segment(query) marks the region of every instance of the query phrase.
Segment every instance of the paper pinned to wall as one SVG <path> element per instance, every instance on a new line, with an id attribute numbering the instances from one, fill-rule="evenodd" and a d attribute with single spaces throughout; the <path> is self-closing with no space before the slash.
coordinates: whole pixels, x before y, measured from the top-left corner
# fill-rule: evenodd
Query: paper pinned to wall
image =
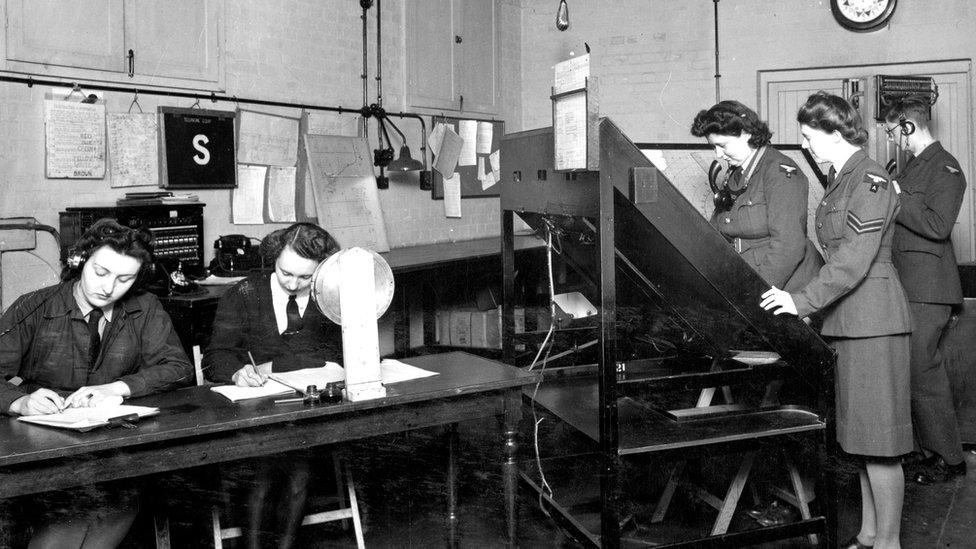
<path id="1" fill-rule="evenodd" d="M 299 119 L 239 109 L 238 114 L 238 163 L 261 164 L 277 166 L 295 166 L 297 161 L 299 126 Z"/>
<path id="2" fill-rule="evenodd" d="M 493 176 L 496 182 L 500 179 L 500 150 L 494 150 L 489 156 L 489 160 Z"/>
<path id="3" fill-rule="evenodd" d="M 479 156 L 477 160 L 477 165 L 476 172 L 477 180 L 483 182 L 485 178 L 485 157 Z"/>
<path id="4" fill-rule="evenodd" d="M 454 130 L 446 125 L 442 125 L 443 129 L 441 145 L 437 150 L 437 153 L 434 168 L 445 178 L 455 173 L 461 151 L 463 144 L 462 140 Z"/>
<path id="5" fill-rule="evenodd" d="M 554 104 L 554 153 L 555 159 L 554 166 L 555 170 L 564 170 L 585 168 L 587 164 L 587 144 L 586 95 L 581 93 L 560 98 Z"/>
<path id="6" fill-rule="evenodd" d="M 428 146 L 430 151 L 436 156 L 440 154 L 440 150 L 445 130 L 447 126 L 442 123 L 436 123 L 428 137 Z"/>
<path id="7" fill-rule="evenodd" d="M 461 218 L 461 197 L 460 178 L 459 174 L 455 173 L 452 176 L 443 180 L 444 192 L 444 199 L 445 217 L 452 218 Z"/>
<path id="8" fill-rule="evenodd" d="M 482 189 L 485 190 L 493 186 L 498 182 L 494 175 L 494 172 L 488 171 L 485 175 L 484 179 L 482 181 Z"/>
<path id="9" fill-rule="evenodd" d="M 389 251 L 389 247 L 372 166 L 372 159 L 366 139 L 359 137 L 312 135 L 304 135 L 304 143 L 319 224 L 330 232 L 342 247 L 359 246 L 379 252 Z"/>
<path id="10" fill-rule="evenodd" d="M 159 186 L 158 123 L 156 113 L 108 113 L 106 117 L 110 160 L 111 187 Z"/>
<path id="11" fill-rule="evenodd" d="M 267 205 L 269 222 L 291 223 L 297 221 L 296 214 L 296 167 L 286 167 L 270 166 L 267 175 L 268 182 Z"/>
<path id="12" fill-rule="evenodd" d="M 268 168 L 264 166 L 237 164 L 237 185 L 232 194 L 232 224 L 263 224 L 264 187 Z"/>
<path id="13" fill-rule="evenodd" d="M 106 153 L 105 104 L 85 104 L 71 101 L 45 100 L 45 173 L 48 178 L 104 179 L 106 168 Z"/>
<path id="14" fill-rule="evenodd" d="M 458 165 L 463 166 L 475 166 L 477 153 L 476 150 L 477 141 L 478 123 L 474 120 L 460 120 L 458 133 L 462 140 L 462 144 L 460 154 L 458 161 Z"/>
<path id="15" fill-rule="evenodd" d="M 489 121 L 478 121 L 477 126 L 477 133 L 476 154 L 490 154 L 493 138 L 493 123 Z"/>

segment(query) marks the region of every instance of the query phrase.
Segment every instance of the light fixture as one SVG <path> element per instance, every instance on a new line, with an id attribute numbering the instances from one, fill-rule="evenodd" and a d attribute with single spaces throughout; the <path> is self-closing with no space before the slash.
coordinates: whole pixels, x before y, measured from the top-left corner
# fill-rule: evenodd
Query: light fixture
<path id="1" fill-rule="evenodd" d="M 560 31 L 564 31 L 568 29 L 570 25 L 568 9 L 566 0 L 560 0 L 557 12 L 556 21 L 556 28 Z"/>
<path id="2" fill-rule="evenodd" d="M 412 158 L 409 148 L 406 143 L 405 137 L 396 125 L 388 118 L 381 120 L 381 123 L 389 123 L 401 137 L 403 144 L 400 149 L 399 157 L 388 164 L 387 169 L 389 171 L 405 172 L 412 171 L 422 171 L 426 167 L 419 160 Z"/>

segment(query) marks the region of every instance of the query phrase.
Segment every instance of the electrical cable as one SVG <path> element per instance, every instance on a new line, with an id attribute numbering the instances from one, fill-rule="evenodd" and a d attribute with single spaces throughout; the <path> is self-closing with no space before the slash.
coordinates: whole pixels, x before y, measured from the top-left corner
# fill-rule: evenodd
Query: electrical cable
<path id="1" fill-rule="evenodd" d="M 540 478 L 539 508 L 546 516 L 550 516 L 544 505 L 544 496 L 553 499 L 553 490 L 547 481 L 541 463 L 539 439 L 539 427 L 544 419 L 539 417 L 535 406 L 537 393 L 543 379 L 541 375 L 534 387 L 530 406 L 533 417 L 533 440 L 536 465 Z M 541 367 L 540 374 L 544 371 L 549 359 L 552 343 L 550 339 L 554 332 L 555 324 L 555 311 L 554 284 L 552 262 L 553 247 L 552 242 L 552 228 L 547 222 L 547 247 L 547 266 L 549 286 L 550 308 L 551 314 L 549 331 L 532 363 L 528 369 L 534 368 L 542 352 L 546 349 L 546 355 Z"/>

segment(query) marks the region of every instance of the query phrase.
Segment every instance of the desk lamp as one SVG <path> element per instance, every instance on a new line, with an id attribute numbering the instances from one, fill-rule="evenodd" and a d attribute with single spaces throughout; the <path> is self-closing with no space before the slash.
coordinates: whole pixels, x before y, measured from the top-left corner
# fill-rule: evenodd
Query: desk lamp
<path id="1" fill-rule="evenodd" d="M 385 387 L 381 384 L 377 320 L 387 309 L 392 301 L 394 290 L 394 281 L 391 268 L 378 253 L 358 247 L 342 249 L 321 263 L 312 274 L 311 297 L 325 316 L 335 323 L 342 326 L 343 358 L 346 380 L 346 396 L 351 402 L 386 397 Z"/>

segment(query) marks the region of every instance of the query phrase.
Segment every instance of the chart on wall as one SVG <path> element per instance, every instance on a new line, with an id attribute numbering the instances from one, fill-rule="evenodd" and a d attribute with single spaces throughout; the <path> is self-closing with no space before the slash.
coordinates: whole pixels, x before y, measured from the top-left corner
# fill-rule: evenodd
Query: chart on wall
<path id="1" fill-rule="evenodd" d="M 452 168 L 457 175 L 460 182 L 460 193 L 462 198 L 490 197 L 499 197 L 500 188 L 499 184 L 500 142 L 504 134 L 504 122 L 496 120 L 484 120 L 438 116 L 433 116 L 432 121 L 432 128 L 428 145 L 434 158 L 432 199 L 444 199 L 444 178 L 451 178 Z"/>
<path id="2" fill-rule="evenodd" d="M 304 150 L 307 160 L 307 173 L 311 183 L 318 223 L 333 235 L 341 247 L 359 246 L 378 252 L 390 251 L 372 166 L 372 159 L 365 139 L 360 137 L 331 136 L 308 134 L 304 136 Z"/>

